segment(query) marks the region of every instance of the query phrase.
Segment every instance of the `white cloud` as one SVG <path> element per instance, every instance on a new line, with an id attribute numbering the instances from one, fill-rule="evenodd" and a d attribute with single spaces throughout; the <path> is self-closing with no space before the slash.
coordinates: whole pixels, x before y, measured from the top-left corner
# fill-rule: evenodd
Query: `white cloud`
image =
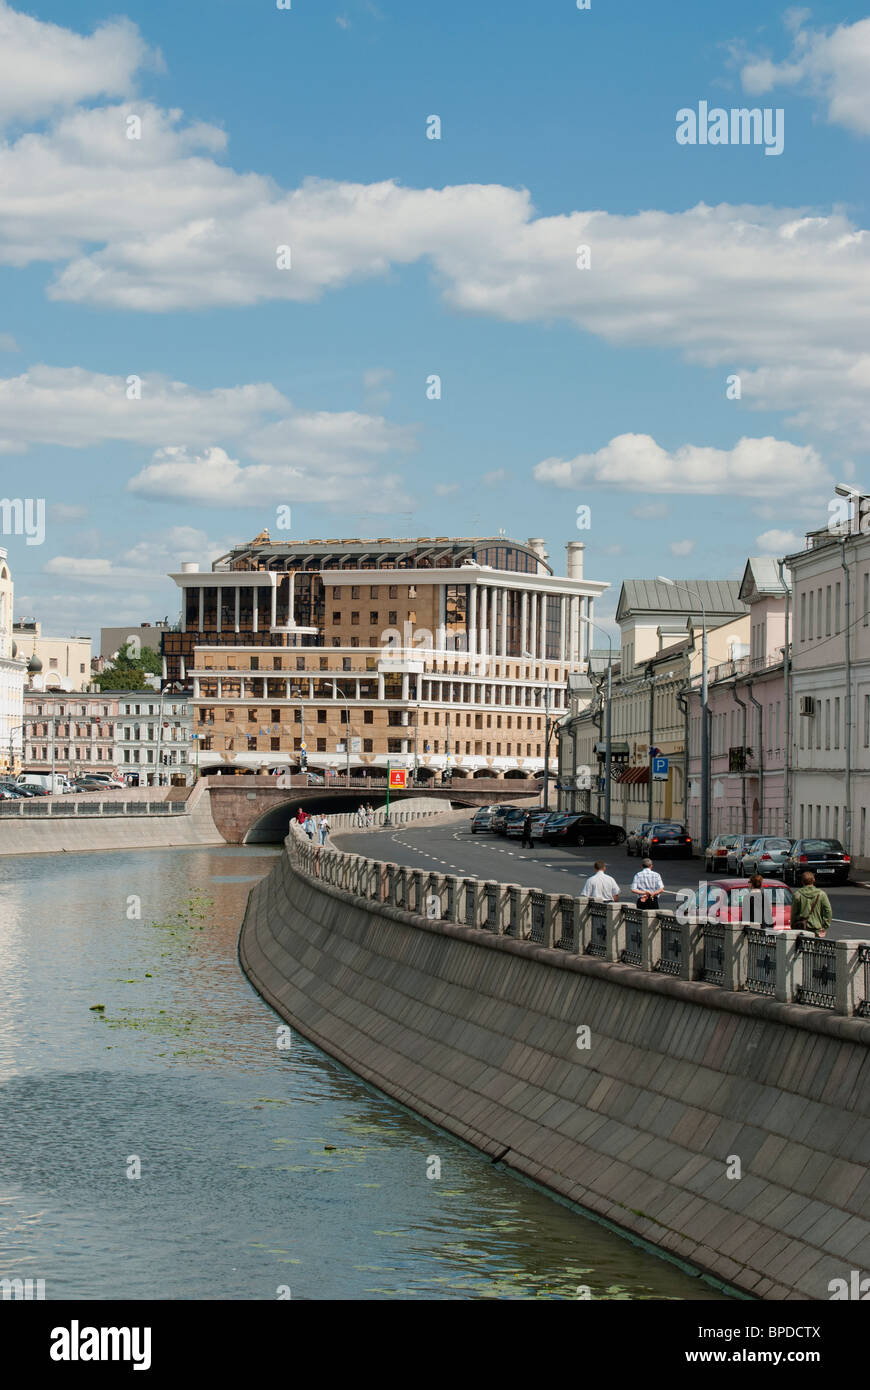
<path id="1" fill-rule="evenodd" d="M 195 558 L 206 564 L 230 548 L 231 540 L 212 540 L 205 531 L 189 526 L 174 526 L 153 535 L 141 538 L 134 545 L 112 555 L 81 556 L 55 555 L 43 565 L 43 573 L 73 577 L 79 584 L 103 585 L 129 582 L 166 584 L 169 573 L 178 571 L 182 559 Z"/>
<path id="2" fill-rule="evenodd" d="M 867 88 L 870 81 L 870 19 L 861 19 L 852 24 L 841 24 L 828 31 L 803 27 L 808 13 L 803 11 L 792 25 L 793 45 L 788 59 L 779 63 L 763 57 L 750 57 L 743 67 L 741 74 L 744 88 L 750 95 L 760 95 L 781 86 L 796 88 L 819 99 L 826 104 L 828 120 L 862 135 L 870 135 L 870 107 L 867 100 Z"/>
<path id="3" fill-rule="evenodd" d="M 113 19 L 98 26 L 91 36 L 81 36 L 68 29 L 41 21 L 15 10 L 0 0 L 0 123 L 15 119 L 33 120 L 85 99 L 122 96 L 131 92 L 136 71 L 145 65 L 160 66 L 160 57 L 151 51 L 142 39 L 136 26 L 126 19 Z"/>
<path id="4" fill-rule="evenodd" d="M 756 537 L 756 545 L 758 553 L 764 555 L 783 555 L 801 549 L 804 543 L 804 537 L 792 531 L 776 529 L 771 529 Z"/>
<path id="5" fill-rule="evenodd" d="M 50 520 L 63 523 L 83 519 L 87 514 L 87 508 L 80 504 L 53 503 L 49 507 L 48 512 Z"/>
<path id="6" fill-rule="evenodd" d="M 620 490 L 671 493 L 762 495 L 775 485 L 791 489 L 798 477 L 802 487 L 819 486 L 829 480 L 815 449 L 769 438 L 741 438 L 731 450 L 686 444 L 673 451 L 664 450 L 650 435 L 622 434 L 594 453 L 581 455 L 569 460 L 550 458 L 538 463 L 533 470 L 536 481 L 570 489 L 591 483 Z"/>
<path id="7" fill-rule="evenodd" d="M 684 557 L 690 555 L 695 548 L 696 542 L 692 539 L 683 539 L 670 543 L 669 547 L 671 554 L 676 557 Z"/>
<path id="8" fill-rule="evenodd" d="M 414 427 L 395 425 L 382 417 L 355 412 L 301 411 L 269 383 L 203 390 L 144 372 L 141 399 L 127 399 L 127 379 L 71 368 L 35 367 L 17 377 L 0 379 L 0 453 L 17 454 L 38 443 L 82 449 L 111 441 L 153 449 L 152 460 L 131 479 L 127 488 L 143 497 L 165 500 L 184 500 L 218 506 L 248 506 L 302 501 L 345 504 L 364 498 L 371 510 L 387 512 L 408 503 L 395 474 L 379 475 L 380 466 L 395 462 L 416 446 Z M 218 440 L 232 440 L 254 463 L 246 464 L 231 456 Z"/>
<path id="9" fill-rule="evenodd" d="M 451 484 L 437 484 L 434 489 L 436 496 L 444 497 L 452 495 L 456 493 L 460 490 L 460 483 L 453 483 Z"/>

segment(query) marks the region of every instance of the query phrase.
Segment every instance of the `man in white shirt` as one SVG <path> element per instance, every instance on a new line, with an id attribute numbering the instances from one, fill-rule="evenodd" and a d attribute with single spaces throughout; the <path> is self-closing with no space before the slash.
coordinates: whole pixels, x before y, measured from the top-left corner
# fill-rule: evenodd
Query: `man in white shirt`
<path id="1" fill-rule="evenodd" d="M 582 896 L 605 902 L 614 902 L 618 900 L 619 894 L 619 885 L 613 878 L 606 873 L 606 865 L 604 861 L 595 861 L 594 867 L 595 873 L 586 880 L 582 892 Z"/>
<path id="2" fill-rule="evenodd" d="M 658 910 L 658 896 L 664 889 L 662 877 L 652 868 L 652 859 L 646 858 L 642 860 L 641 870 L 636 873 L 631 884 L 631 891 L 635 895 L 637 906 L 642 910 Z"/>

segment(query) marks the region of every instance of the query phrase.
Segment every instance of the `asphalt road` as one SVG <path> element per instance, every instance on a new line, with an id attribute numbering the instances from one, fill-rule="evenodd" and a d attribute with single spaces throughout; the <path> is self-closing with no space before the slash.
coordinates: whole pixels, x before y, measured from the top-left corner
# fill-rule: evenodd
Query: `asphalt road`
<path id="1" fill-rule="evenodd" d="M 624 846 L 561 848 L 537 844 L 533 850 L 520 848 L 519 841 L 485 832 L 471 835 L 469 821 L 429 828 L 412 829 L 405 827 L 362 834 L 341 832 L 339 845 L 354 852 L 408 866 L 538 888 L 546 892 L 579 894 L 597 858 L 602 858 L 622 890 L 622 901 L 633 901 L 629 886 L 640 865 L 639 858 L 626 856 Z M 857 886 L 826 889 L 835 913 L 829 939 L 870 939 L 870 891 Z M 716 878 L 704 873 L 699 859 L 664 859 L 654 862 L 665 883 L 663 906 L 674 906 L 677 890 Z"/>

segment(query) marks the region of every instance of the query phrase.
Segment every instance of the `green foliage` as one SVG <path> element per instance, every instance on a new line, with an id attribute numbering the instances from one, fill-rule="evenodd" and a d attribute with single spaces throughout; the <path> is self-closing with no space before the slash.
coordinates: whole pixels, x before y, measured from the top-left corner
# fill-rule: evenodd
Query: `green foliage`
<path id="1" fill-rule="evenodd" d="M 146 671 L 150 672 L 153 668 L 145 662 L 146 652 L 150 660 L 156 656 L 150 649 L 144 649 L 139 657 L 133 655 L 129 643 L 124 643 L 111 665 L 94 678 L 100 690 L 141 690 L 150 688 L 145 679 Z M 162 669 L 158 661 L 158 672 Z"/>

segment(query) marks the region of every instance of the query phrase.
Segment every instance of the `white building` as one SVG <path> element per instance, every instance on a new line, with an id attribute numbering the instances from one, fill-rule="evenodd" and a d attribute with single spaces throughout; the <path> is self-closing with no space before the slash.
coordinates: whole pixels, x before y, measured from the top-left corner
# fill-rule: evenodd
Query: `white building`
<path id="1" fill-rule="evenodd" d="M 43 636 L 41 623 L 33 619 L 22 619 L 14 624 L 14 637 L 20 657 L 25 661 L 35 658 L 42 663 L 40 671 L 34 675 L 31 683 L 34 690 L 60 690 L 66 692 L 86 691 L 91 683 L 91 638 L 74 636 L 63 638 L 51 638 Z"/>
<path id="2" fill-rule="evenodd" d="M 13 604 L 14 586 L 8 563 L 6 549 L 0 547 L 0 769 L 8 773 L 20 769 L 22 744 L 23 710 L 23 695 L 27 661 L 20 659 L 13 637 Z"/>
<path id="3" fill-rule="evenodd" d="M 187 785 L 193 780 L 195 761 L 193 737 L 193 707 L 191 694 L 167 689 L 160 693 L 150 690 L 111 692 L 116 702 L 114 764 L 123 775 L 138 774 L 140 785 L 167 785 L 182 778 Z"/>

